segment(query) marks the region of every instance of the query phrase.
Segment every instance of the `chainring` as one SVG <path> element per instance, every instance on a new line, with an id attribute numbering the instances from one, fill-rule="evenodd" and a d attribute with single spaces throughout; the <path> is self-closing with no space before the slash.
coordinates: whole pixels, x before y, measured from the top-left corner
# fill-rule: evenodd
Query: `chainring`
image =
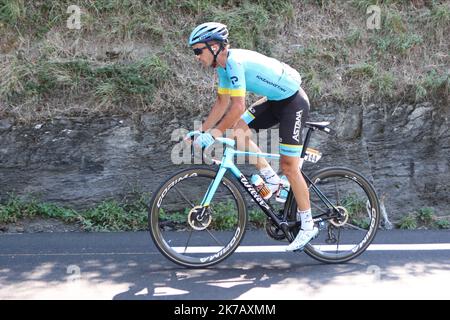
<path id="1" fill-rule="evenodd" d="M 265 226 L 265 230 L 268 236 L 273 239 L 278 240 L 284 240 L 286 237 L 283 231 L 274 223 L 272 219 L 268 218 L 266 220 Z"/>

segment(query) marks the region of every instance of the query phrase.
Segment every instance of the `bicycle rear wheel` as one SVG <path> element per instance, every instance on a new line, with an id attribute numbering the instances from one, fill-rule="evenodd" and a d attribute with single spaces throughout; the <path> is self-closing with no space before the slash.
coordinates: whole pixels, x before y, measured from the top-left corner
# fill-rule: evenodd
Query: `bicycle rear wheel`
<path id="1" fill-rule="evenodd" d="M 313 258 L 326 263 L 343 263 L 355 258 L 365 251 L 375 237 L 380 221 L 380 211 L 378 198 L 374 189 L 367 179 L 357 172 L 347 168 L 334 167 L 323 169 L 315 173 L 311 180 L 320 191 L 341 213 L 340 217 L 327 220 L 319 223 L 320 234 L 305 247 L 305 252 Z M 321 215 L 332 214 L 331 206 L 321 199 L 318 192 L 310 185 L 310 196 L 313 219 Z"/>
<path id="2" fill-rule="evenodd" d="M 149 227 L 152 238 L 160 252 L 170 260 L 182 266 L 194 268 L 207 267 L 224 260 L 238 247 L 244 235 L 247 221 L 246 205 L 236 182 L 225 175 L 222 180 L 209 206 L 203 209 L 200 205 L 203 197 L 214 180 L 217 172 L 209 168 L 200 167 L 183 170 L 175 174 L 165 182 L 161 186 L 154 194 L 149 207 Z"/>

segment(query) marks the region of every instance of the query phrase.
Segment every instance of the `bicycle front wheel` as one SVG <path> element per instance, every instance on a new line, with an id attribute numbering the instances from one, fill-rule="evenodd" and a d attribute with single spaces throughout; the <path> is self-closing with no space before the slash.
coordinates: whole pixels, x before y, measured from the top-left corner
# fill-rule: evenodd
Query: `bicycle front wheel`
<path id="1" fill-rule="evenodd" d="M 319 223 L 320 234 L 314 239 L 305 247 L 305 252 L 312 257 L 322 262 L 329 263 L 343 263 L 355 258 L 365 251 L 374 238 L 380 222 L 380 211 L 379 202 L 375 190 L 367 179 L 359 173 L 347 168 L 334 167 L 323 169 L 314 174 L 311 180 L 318 190 L 310 185 L 310 196 L 313 218 L 324 217 L 333 213 L 330 203 L 339 211 L 340 216 Z M 324 201 L 320 193 L 330 202 Z"/>
<path id="2" fill-rule="evenodd" d="M 239 245 L 244 235 L 247 221 L 247 213 L 244 200 L 236 182 L 225 175 L 215 193 L 213 199 L 208 207 L 200 207 L 202 199 L 214 180 L 217 172 L 209 168 L 200 167 L 183 170 L 175 174 L 165 182 L 161 186 L 154 194 L 149 207 L 149 227 L 151 236 L 160 252 L 170 260 L 182 266 L 193 268 L 208 267 L 226 259 Z"/>

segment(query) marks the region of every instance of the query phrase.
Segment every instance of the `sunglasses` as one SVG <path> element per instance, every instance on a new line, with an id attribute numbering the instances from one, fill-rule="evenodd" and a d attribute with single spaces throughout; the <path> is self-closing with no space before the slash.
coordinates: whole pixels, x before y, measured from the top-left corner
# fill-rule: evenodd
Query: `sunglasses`
<path id="1" fill-rule="evenodd" d="M 204 49 L 208 48 L 209 47 L 205 46 L 201 48 L 194 48 L 193 51 L 196 56 L 201 55 Z"/>

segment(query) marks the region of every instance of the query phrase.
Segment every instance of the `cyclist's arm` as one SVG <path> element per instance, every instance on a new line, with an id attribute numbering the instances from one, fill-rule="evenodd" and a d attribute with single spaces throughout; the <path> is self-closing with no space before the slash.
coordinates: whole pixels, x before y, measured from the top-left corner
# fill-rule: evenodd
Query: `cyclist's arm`
<path id="1" fill-rule="evenodd" d="M 218 94 L 217 97 L 216 101 L 211 110 L 207 118 L 202 125 L 201 131 L 206 131 L 212 128 L 223 116 L 228 107 L 230 100 L 230 95 L 226 94 Z"/>
<path id="2" fill-rule="evenodd" d="M 215 128 L 215 132 L 211 133 L 216 137 L 225 133 L 226 129 L 232 128 L 237 123 L 241 116 L 245 111 L 245 104 L 246 86 L 244 65 L 238 60 L 236 60 L 229 56 L 226 70 L 222 69 L 218 69 L 219 79 L 219 93 L 230 95 L 231 105 L 226 114 Z"/>
<path id="3" fill-rule="evenodd" d="M 221 134 L 225 133 L 226 129 L 232 128 L 237 123 L 241 116 L 245 111 L 245 96 L 232 96 L 231 99 L 231 105 L 227 113 L 224 118 L 220 121 L 216 128 Z"/>

